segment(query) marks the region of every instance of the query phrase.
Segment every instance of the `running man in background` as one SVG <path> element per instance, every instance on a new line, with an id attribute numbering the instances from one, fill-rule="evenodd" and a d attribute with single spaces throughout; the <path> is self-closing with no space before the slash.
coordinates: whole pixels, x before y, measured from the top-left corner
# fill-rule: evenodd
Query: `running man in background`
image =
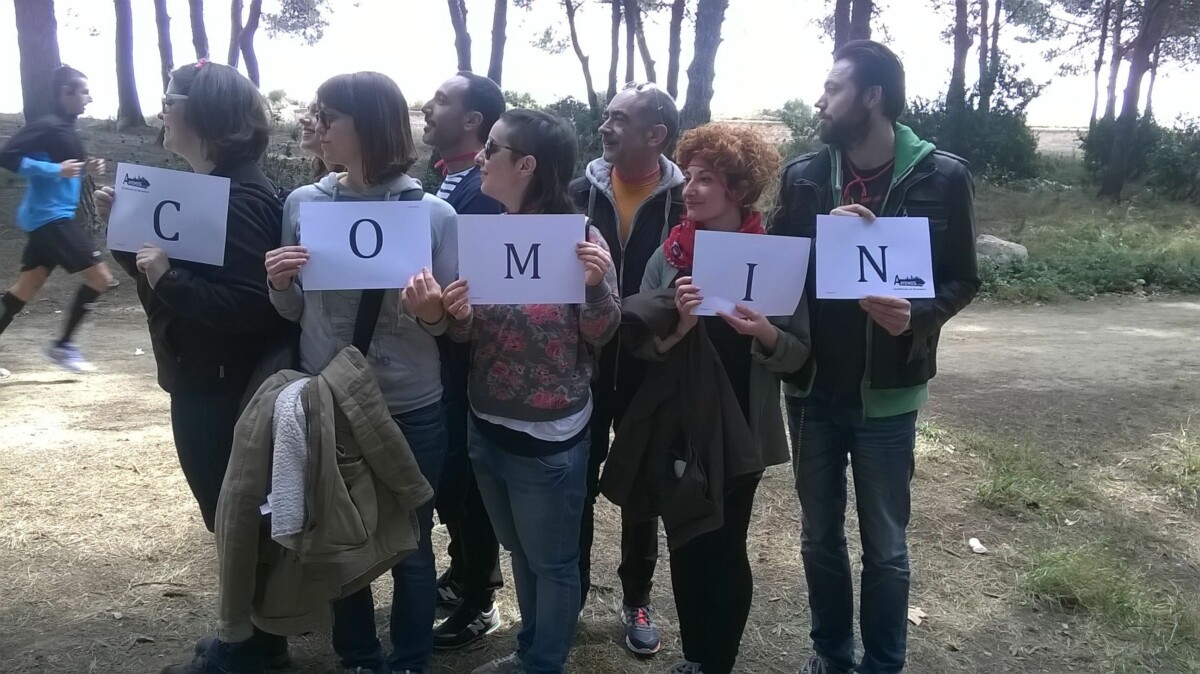
<path id="1" fill-rule="evenodd" d="M 22 127 L 0 150 L 0 166 L 27 179 L 26 193 L 17 210 L 16 223 L 28 236 L 18 281 L 0 297 L 0 335 L 9 326 L 15 317 L 40 291 L 54 268 L 60 266 L 72 274 L 82 274 L 84 279 L 65 314 L 62 333 L 47 345 L 44 354 L 49 360 L 70 371 L 89 372 L 95 369 L 83 356 L 73 341 L 74 334 L 94 303 L 109 287 L 112 276 L 93 244 L 91 236 L 75 219 L 83 173 L 101 174 L 105 167 L 103 159 L 89 159 L 76 127 L 76 120 L 92 100 L 86 77 L 79 71 L 63 66 L 55 70 L 53 76 L 54 100 L 51 113 Z M 0 379 L 10 375 L 0 367 Z"/>

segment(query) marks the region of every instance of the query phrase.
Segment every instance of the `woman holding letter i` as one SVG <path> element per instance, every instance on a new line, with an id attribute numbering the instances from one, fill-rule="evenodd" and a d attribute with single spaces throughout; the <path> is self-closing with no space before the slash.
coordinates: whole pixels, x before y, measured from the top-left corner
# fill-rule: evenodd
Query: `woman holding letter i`
<path id="1" fill-rule="evenodd" d="M 284 205 L 283 246 L 267 254 L 266 263 L 271 301 L 283 317 L 300 323 L 300 369 L 317 374 L 353 340 L 363 290 L 305 290 L 299 274 L 309 260 L 309 251 L 299 243 L 302 234 L 335 224 L 301 219 L 304 202 L 424 201 L 429 204 L 433 269 L 422 269 L 402 290 L 387 290 L 366 357 L 390 411 L 406 439 L 425 479 L 436 489 L 448 438 L 441 404 L 442 390 L 439 354 L 435 339 L 448 326 L 440 288 L 457 276 L 456 213 L 447 203 L 423 191 L 419 182 L 405 174 L 417 158 L 405 97 L 392 79 L 376 72 L 337 75 L 322 84 L 317 93 L 316 126 L 325 163 L 344 167 L 345 173 L 329 173 L 317 183 L 296 189 Z M 390 628 L 393 650 L 386 663 L 376 633 L 373 598 L 369 587 L 334 603 L 333 645 L 345 668 L 356 671 L 426 671 L 433 647 L 432 630 L 436 607 L 436 571 L 431 541 L 433 500 L 417 510 L 420 533 L 420 547 L 391 570 L 394 581 Z"/>
<path id="2" fill-rule="evenodd" d="M 747 536 L 755 493 L 764 468 L 786 462 L 789 457 L 780 405 L 780 373 L 797 370 L 809 356 L 807 304 L 800 300 L 793 316 L 776 322 L 745 306 L 737 306 L 732 314 L 700 317 L 692 314 L 703 302 L 703 292 L 690 279 L 697 229 L 763 235 L 762 214 L 753 208 L 780 168 L 781 159 L 774 147 L 749 128 L 711 123 L 686 132 L 679 141 L 675 162 L 684 170 L 686 214 L 648 264 L 639 293 L 624 300 L 624 337 L 635 355 L 653 361 L 616 436 L 602 481 L 602 491 L 627 513 L 661 514 L 668 534 L 671 575 L 685 659 L 671 671 L 686 674 L 726 674 L 733 669 L 751 605 L 753 582 L 747 554 Z"/>
<path id="3" fill-rule="evenodd" d="M 604 239 L 594 227 L 587 226 L 587 239 L 576 246 L 586 290 L 586 302 L 578 305 L 470 305 L 466 278 L 447 286 L 442 302 L 452 317 L 450 337 L 473 344 L 467 390 L 470 407 L 468 450 L 483 499 L 499 541 L 510 551 L 522 623 L 514 653 L 476 668 L 475 673 L 557 674 L 564 671 L 580 611 L 579 533 L 586 490 L 593 363 L 591 352 L 613 337 L 621 317 L 615 272 Z M 576 143 L 574 130 L 559 118 L 541 111 L 510 110 L 497 121 L 476 161 L 481 166 L 482 192 L 500 202 L 510 214 L 573 214 L 567 190 L 575 163 Z"/>

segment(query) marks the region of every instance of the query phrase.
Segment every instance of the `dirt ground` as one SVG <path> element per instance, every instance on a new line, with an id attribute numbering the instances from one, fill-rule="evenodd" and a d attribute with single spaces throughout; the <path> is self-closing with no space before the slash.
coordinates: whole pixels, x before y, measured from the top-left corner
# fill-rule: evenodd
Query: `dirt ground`
<path id="1" fill-rule="evenodd" d="M 105 298 L 79 340 L 100 371 L 90 376 L 72 376 L 43 363 L 37 352 L 57 327 L 74 282 L 58 274 L 0 341 L 0 361 L 14 376 L 0 383 L 0 616 L 0 672 L 149 672 L 186 657 L 193 640 L 213 628 L 216 575 L 213 541 L 203 528 L 173 455 L 165 395 L 157 388 L 143 316 L 129 281 Z M 1060 449 L 1064 460 L 1113 465 L 1148 444 L 1154 435 L 1180 428 L 1200 399 L 1199 298 L 1127 298 L 1039 307 L 974 306 L 951 324 L 942 342 L 940 369 L 927 418 L 939 427 L 1031 437 Z M 1070 617 L 1039 611 L 1011 588 L 1021 529 L 982 509 L 974 500 L 979 460 L 922 444 L 915 490 L 911 543 L 914 573 L 912 604 L 927 611 L 928 621 L 910 631 L 911 672 L 1058 672 L 1107 670 L 1102 652 L 1072 634 Z M 751 550 L 756 580 L 755 603 L 738 670 L 748 672 L 795 672 L 806 654 L 808 619 L 798 555 L 798 509 L 786 468 L 773 469 L 758 493 Z M 666 639 L 664 651 L 652 661 L 637 660 L 624 653 L 616 620 L 617 517 L 611 505 L 599 509 L 596 573 L 601 587 L 585 612 L 570 669 L 577 672 L 663 672 L 679 652 L 665 563 L 660 565 L 655 597 Z M 500 599 L 506 626 L 479 649 L 435 657 L 434 672 L 464 672 L 511 647 L 517 620 L 514 597 L 507 588 Z M 1197 572 L 1197 522 L 1194 515 L 1167 529 L 1183 577 Z M 336 669 L 326 634 L 296 639 L 297 672 L 324 672 Z M 12 270 L 20 236 L 8 231 L 0 239 L 0 268 Z M 985 539 L 999 554 L 972 557 L 963 542 L 972 535 Z M 390 593 L 379 583 L 375 590 L 385 608 Z M 446 538 L 439 528 L 435 545 L 442 550 Z M 380 611 L 381 634 L 386 634 L 386 614 Z"/>

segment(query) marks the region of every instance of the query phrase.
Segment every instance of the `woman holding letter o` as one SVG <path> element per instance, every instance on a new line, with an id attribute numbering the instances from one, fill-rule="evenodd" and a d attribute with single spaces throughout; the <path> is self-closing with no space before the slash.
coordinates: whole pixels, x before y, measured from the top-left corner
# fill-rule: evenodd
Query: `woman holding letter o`
<path id="1" fill-rule="evenodd" d="M 447 444 L 446 426 L 441 403 L 442 389 L 439 353 L 434 337 L 446 331 L 448 320 L 442 304 L 441 286 L 453 280 L 457 273 L 456 214 L 447 203 L 423 191 L 419 182 L 405 174 L 417 158 L 405 97 L 394 81 L 379 72 L 360 72 L 335 76 L 322 84 L 317 92 L 316 126 L 325 163 L 345 167 L 345 174 L 329 173 L 318 182 L 295 190 L 284 204 L 283 246 L 266 254 L 266 264 L 271 300 L 282 316 L 300 325 L 300 369 L 310 373 L 320 372 L 343 349 L 352 344 L 362 290 L 315 291 L 304 289 L 299 275 L 310 255 L 300 243 L 301 231 L 313 231 L 332 224 L 300 219 L 302 202 L 355 202 L 419 200 L 429 204 L 433 265 L 411 278 L 403 290 L 387 290 L 366 357 L 392 415 L 401 429 L 427 482 L 436 489 Z M 394 584 L 390 625 L 392 652 L 386 662 L 376 632 L 373 596 L 369 587 L 334 603 L 333 645 L 348 670 L 426 671 L 433 647 L 432 630 L 436 608 L 436 571 L 431 540 L 433 504 L 432 500 L 417 510 L 420 537 L 419 548 L 392 569 Z"/>
<path id="2" fill-rule="evenodd" d="M 161 388 L 170 394 L 172 429 L 181 466 L 209 531 L 214 529 L 218 498 L 232 449 L 234 430 L 247 389 L 257 386 L 254 371 L 271 346 L 283 338 L 288 328 L 272 307 L 266 290 L 263 263 L 266 252 L 279 243 L 282 208 L 275 187 L 256 164 L 269 144 L 270 124 L 262 96 L 251 82 L 229 66 L 202 62 L 183 66 L 172 73 L 162 107 L 165 148 L 188 163 L 194 172 L 230 178 L 230 190 L 224 264 L 220 267 L 170 259 L 162 249 L 147 243 L 137 254 L 113 251 L 113 258 L 136 280 L 138 295 L 145 310 Z M 210 639 L 202 641 L 201 652 L 190 665 L 173 666 L 164 671 L 178 673 L 203 671 L 205 666 L 243 672 L 258 665 L 264 656 L 287 660 L 285 638 L 256 631 L 253 637 L 241 643 L 223 643 Z M 115 192 L 108 186 L 94 193 L 98 212 L 106 221 L 114 203 Z"/>
<path id="3" fill-rule="evenodd" d="M 613 337 L 621 317 L 615 272 L 604 239 L 594 227 L 587 226 L 587 240 L 576 246 L 586 286 L 586 302 L 579 305 L 491 305 L 471 307 L 466 278 L 448 285 L 442 300 L 452 318 L 450 337 L 473 344 L 467 394 L 471 410 L 467 446 L 483 499 L 499 541 L 510 551 L 522 622 L 515 653 L 479 667 L 475 672 L 544 674 L 563 672 L 573 639 L 580 609 L 579 534 L 586 491 L 593 363 L 591 352 Z M 574 168 L 576 145 L 574 130 L 561 119 L 544 112 L 519 109 L 506 112 L 496 123 L 476 160 L 481 167 L 483 193 L 501 202 L 509 214 L 574 214 L 567 190 Z"/>
<path id="4" fill-rule="evenodd" d="M 691 273 L 696 229 L 764 235 L 761 213 L 753 207 L 781 167 L 777 150 L 750 128 L 709 123 L 684 133 L 679 142 L 675 160 L 685 173 L 684 197 L 687 214 L 648 263 L 639 294 L 625 298 L 625 337 L 635 355 L 654 361 L 613 444 L 602 484 L 606 494 L 620 502 L 621 485 L 640 484 L 675 507 L 713 511 L 706 526 L 668 526 L 671 575 L 685 660 L 672 671 L 694 674 L 725 674 L 733 670 L 751 603 L 753 584 L 747 553 L 747 536 L 755 493 L 764 468 L 786 462 L 789 456 L 780 404 L 780 373 L 798 370 L 809 355 L 807 308 L 802 299 L 791 317 L 776 321 L 740 304 L 732 313 L 701 317 L 692 314 L 703 301 L 703 290 L 692 283 Z M 668 405 L 650 406 L 649 401 L 663 399 L 662 392 L 681 390 L 680 402 L 690 413 Z M 666 478 L 645 466 L 675 465 L 675 473 Z M 675 443 L 663 442 L 661 428 L 676 428 Z"/>

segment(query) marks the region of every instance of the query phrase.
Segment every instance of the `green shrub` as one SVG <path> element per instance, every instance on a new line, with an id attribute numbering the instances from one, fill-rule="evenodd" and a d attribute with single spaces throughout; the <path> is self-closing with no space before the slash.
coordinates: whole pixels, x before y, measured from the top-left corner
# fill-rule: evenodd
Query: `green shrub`
<path id="1" fill-rule="evenodd" d="M 1108 167 L 1111 159 L 1116 124 L 1115 120 L 1102 119 L 1096 122 L 1088 131 L 1080 135 L 1080 146 L 1084 154 L 1084 164 L 1088 174 L 1094 179 L 1101 177 Z M 1151 163 L 1151 158 L 1156 152 L 1163 138 L 1164 130 L 1150 117 L 1143 117 L 1138 120 L 1130 164 L 1129 180 L 1135 180 L 1146 176 Z"/>
<path id="2" fill-rule="evenodd" d="M 1190 201 L 1200 203 L 1200 120 L 1189 120 L 1172 129 L 1161 130 L 1157 146 L 1150 154 L 1148 184 L 1155 192 L 1172 199 Z"/>
<path id="3" fill-rule="evenodd" d="M 786 160 L 820 149 L 823 145 L 817 137 L 817 115 L 814 107 L 798 99 L 791 99 L 784 103 L 783 108 L 761 111 L 761 116 L 778 120 L 789 130 L 790 139 L 779 148 L 781 156 Z"/>
<path id="4" fill-rule="evenodd" d="M 976 175 L 1000 182 L 1033 178 L 1038 175 L 1040 166 L 1037 150 L 1037 138 L 1029 128 L 1022 113 L 1001 109 L 986 113 L 969 109 L 964 111 L 958 120 L 951 119 L 942 100 L 915 99 L 899 121 L 911 127 L 918 136 L 962 157 L 970 163 Z"/>

